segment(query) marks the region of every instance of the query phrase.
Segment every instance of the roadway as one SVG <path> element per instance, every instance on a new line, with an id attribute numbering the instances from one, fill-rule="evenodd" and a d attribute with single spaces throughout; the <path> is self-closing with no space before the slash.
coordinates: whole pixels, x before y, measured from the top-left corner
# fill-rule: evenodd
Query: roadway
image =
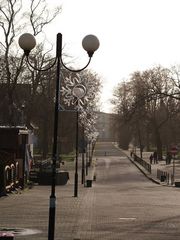
<path id="1" fill-rule="evenodd" d="M 124 153 L 111 145 L 111 143 L 97 143 L 95 154 L 98 158 L 98 165 L 97 182 L 94 188 L 96 198 L 92 212 L 92 217 L 91 221 L 92 225 L 89 239 L 122 239 L 127 240 L 131 239 L 136 240 L 145 239 L 154 240 L 163 240 L 167 239 L 169 240 L 180 239 L 180 190 L 178 189 L 160 186 L 155 184 L 150 181 L 129 161 Z"/>

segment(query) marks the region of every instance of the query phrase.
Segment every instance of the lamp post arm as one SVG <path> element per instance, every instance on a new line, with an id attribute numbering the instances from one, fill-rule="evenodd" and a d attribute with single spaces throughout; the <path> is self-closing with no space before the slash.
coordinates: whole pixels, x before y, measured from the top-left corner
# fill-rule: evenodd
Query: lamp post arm
<path id="1" fill-rule="evenodd" d="M 53 67 L 56 63 L 57 62 L 57 58 L 56 57 L 54 61 L 49 67 L 45 68 L 41 68 L 43 69 L 39 68 L 41 69 L 34 67 L 36 66 L 33 66 L 29 60 L 29 58 L 30 57 L 26 56 L 26 60 L 29 66 L 33 69 L 37 71 L 47 71 Z"/>
<path id="2" fill-rule="evenodd" d="M 90 63 L 91 61 L 91 57 L 89 57 L 89 61 L 88 62 L 83 68 L 76 70 L 68 68 L 63 62 L 61 57 L 61 63 L 64 68 L 69 71 L 77 73 L 82 71 L 87 68 L 87 67 Z"/>

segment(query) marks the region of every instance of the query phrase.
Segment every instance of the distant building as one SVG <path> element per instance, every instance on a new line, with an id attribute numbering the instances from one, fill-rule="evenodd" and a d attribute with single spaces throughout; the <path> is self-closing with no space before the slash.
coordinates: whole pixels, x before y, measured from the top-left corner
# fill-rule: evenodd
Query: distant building
<path id="1" fill-rule="evenodd" d="M 109 141 L 113 142 L 117 141 L 117 115 L 115 114 L 105 113 L 101 112 L 97 112 L 97 117 L 98 115 L 96 127 L 98 132 L 99 132 L 98 141 Z"/>

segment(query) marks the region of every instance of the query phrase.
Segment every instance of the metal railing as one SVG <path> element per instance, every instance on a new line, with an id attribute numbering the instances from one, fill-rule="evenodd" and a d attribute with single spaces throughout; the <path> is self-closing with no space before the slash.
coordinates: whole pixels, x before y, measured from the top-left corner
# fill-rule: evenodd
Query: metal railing
<path id="1" fill-rule="evenodd" d="M 144 160 L 139 157 L 138 156 L 134 154 L 134 161 L 138 162 L 141 166 L 145 168 L 150 174 L 151 172 L 151 165 Z"/>
<path id="2" fill-rule="evenodd" d="M 173 175 L 165 171 L 163 171 L 159 169 L 157 169 L 157 179 L 158 179 L 162 182 L 166 182 L 169 186 L 169 184 L 173 184 Z"/>

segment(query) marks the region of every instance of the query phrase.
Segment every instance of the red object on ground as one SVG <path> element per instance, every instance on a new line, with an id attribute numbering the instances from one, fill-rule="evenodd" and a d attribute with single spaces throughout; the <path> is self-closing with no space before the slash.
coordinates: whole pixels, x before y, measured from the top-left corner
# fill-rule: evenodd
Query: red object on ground
<path id="1" fill-rule="evenodd" d="M 13 240 L 14 238 L 14 234 L 10 233 L 2 232 L 0 232 L 0 240 Z"/>

